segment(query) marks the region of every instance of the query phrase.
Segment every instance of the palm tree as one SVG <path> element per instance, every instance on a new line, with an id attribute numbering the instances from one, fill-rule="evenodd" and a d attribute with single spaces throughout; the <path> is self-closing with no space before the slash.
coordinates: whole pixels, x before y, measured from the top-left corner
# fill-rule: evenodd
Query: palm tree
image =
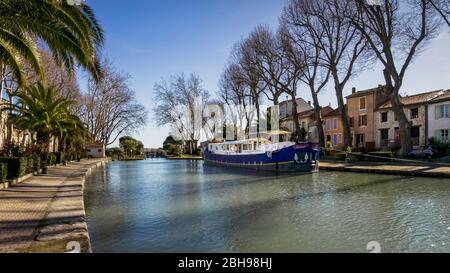
<path id="1" fill-rule="evenodd" d="M 52 136 L 67 140 L 69 136 L 81 138 L 86 136 L 85 126 L 78 117 L 70 113 L 69 108 L 75 102 L 67 99 L 58 97 L 56 90 L 50 87 L 46 87 L 40 84 L 26 88 L 25 91 L 19 94 L 17 104 L 13 106 L 14 113 L 11 118 L 12 122 L 21 130 L 28 130 L 35 139 L 37 151 L 40 155 L 43 161 L 43 171 L 45 171 L 49 152 L 49 146 Z"/>
<path id="2" fill-rule="evenodd" d="M 0 0 L 0 63 L 9 67 L 21 86 L 25 83 L 24 67 L 26 63 L 44 79 L 37 49 L 40 42 L 44 42 L 58 62 L 65 65 L 69 71 L 73 72 L 77 63 L 87 69 L 97 80 L 100 76 L 100 63 L 97 54 L 104 40 L 104 34 L 91 8 L 83 3 L 79 5 L 69 4 L 68 1 L 58 0 Z"/>

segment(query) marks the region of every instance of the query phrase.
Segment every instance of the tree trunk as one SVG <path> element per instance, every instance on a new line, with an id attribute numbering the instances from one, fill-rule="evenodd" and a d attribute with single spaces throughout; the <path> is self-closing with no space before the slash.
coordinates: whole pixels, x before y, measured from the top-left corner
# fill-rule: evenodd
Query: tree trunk
<path id="1" fill-rule="evenodd" d="M 314 109 L 316 121 L 316 125 L 318 134 L 320 147 L 325 147 L 325 137 L 323 127 L 321 112 L 321 108 L 319 102 L 317 94 L 312 88 L 311 91 L 311 92 L 313 100 Z"/>
<path id="2" fill-rule="evenodd" d="M 260 123 L 261 119 L 260 114 L 260 109 L 259 100 L 257 97 L 254 101 L 255 106 L 257 114 L 257 138 L 261 137 L 260 136 Z"/>
<path id="3" fill-rule="evenodd" d="M 301 129 L 299 121 L 299 118 L 297 110 L 298 105 L 296 99 L 294 92 L 293 94 L 292 92 L 291 97 L 293 102 L 292 103 L 292 111 L 293 121 L 295 126 L 295 130 L 297 139 L 294 141 L 299 141 L 301 136 Z"/>
<path id="4" fill-rule="evenodd" d="M 406 116 L 403 109 L 403 106 L 398 95 L 398 91 L 393 91 L 391 98 L 391 102 L 394 112 L 399 124 L 399 132 L 401 145 L 400 154 L 401 156 L 406 157 L 411 150 L 413 145 L 412 144 L 411 135 L 410 133 L 411 129 L 411 125 Z"/>
<path id="5" fill-rule="evenodd" d="M 399 124 L 399 128 L 400 142 L 401 146 L 400 153 L 401 156 L 406 157 L 412 148 L 412 141 L 410 136 L 411 129 L 411 125 L 406 116 L 403 105 L 400 100 L 399 91 L 402 83 L 396 83 L 395 88 L 392 83 L 391 77 L 387 69 L 383 69 L 384 76 L 386 83 L 387 88 L 391 90 L 390 98 L 393 110 Z"/>
<path id="6" fill-rule="evenodd" d="M 9 110 L 9 115 L 7 119 L 7 143 L 9 147 L 12 145 L 13 141 L 13 125 L 10 117 L 12 116 L 12 109 Z M 8 93 L 9 100 L 8 102 L 10 107 L 12 108 L 13 103 L 12 98 L 12 94 L 10 93 Z"/>
<path id="7" fill-rule="evenodd" d="M 342 121 L 344 134 L 344 148 L 352 147 L 351 133 L 348 115 L 347 111 L 343 97 L 343 92 L 342 88 L 338 83 L 335 87 L 337 100 L 338 104 L 338 109 L 339 109 Z"/>

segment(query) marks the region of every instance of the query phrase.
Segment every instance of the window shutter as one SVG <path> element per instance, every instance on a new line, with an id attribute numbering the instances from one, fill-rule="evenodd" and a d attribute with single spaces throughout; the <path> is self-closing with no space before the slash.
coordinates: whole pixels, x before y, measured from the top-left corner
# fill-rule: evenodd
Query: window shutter
<path id="1" fill-rule="evenodd" d="M 441 118 L 441 106 L 435 106 L 435 120 L 437 120 Z"/>
<path id="2" fill-rule="evenodd" d="M 435 141 L 441 142 L 441 130 L 435 130 Z"/>

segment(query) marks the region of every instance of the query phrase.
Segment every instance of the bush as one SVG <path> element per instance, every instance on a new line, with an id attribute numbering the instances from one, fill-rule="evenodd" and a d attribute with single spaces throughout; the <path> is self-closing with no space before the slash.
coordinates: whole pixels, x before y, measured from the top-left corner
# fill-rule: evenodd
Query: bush
<path id="1" fill-rule="evenodd" d="M 28 159 L 25 157 L 2 157 L 1 159 L 0 157 L 0 162 L 8 164 L 7 165 L 7 179 L 16 179 L 25 175 L 27 170 L 28 163 Z"/>
<path id="2" fill-rule="evenodd" d="M 435 150 L 437 151 L 440 156 L 445 156 L 449 154 L 450 148 L 449 144 L 448 143 L 438 142 L 440 141 L 435 141 L 433 145 Z"/>
<path id="3" fill-rule="evenodd" d="M 30 158 L 32 157 L 28 158 L 28 162 L 27 166 L 26 173 L 33 173 L 34 171 L 34 158 Z"/>
<path id="4" fill-rule="evenodd" d="M 49 166 L 51 166 L 56 165 L 57 161 L 57 157 L 55 153 L 50 153 L 48 156 L 48 160 L 47 162 Z"/>
<path id="5" fill-rule="evenodd" d="M 39 156 L 35 156 L 33 162 L 33 171 L 38 172 L 41 170 L 41 165 L 42 161 L 40 157 Z"/>
<path id="6" fill-rule="evenodd" d="M 194 151 L 194 155 L 197 156 L 202 156 L 202 149 L 197 149 Z"/>
<path id="7" fill-rule="evenodd" d="M 4 183 L 6 181 L 7 177 L 7 175 L 8 167 L 6 163 L 0 163 L 0 183 Z"/>

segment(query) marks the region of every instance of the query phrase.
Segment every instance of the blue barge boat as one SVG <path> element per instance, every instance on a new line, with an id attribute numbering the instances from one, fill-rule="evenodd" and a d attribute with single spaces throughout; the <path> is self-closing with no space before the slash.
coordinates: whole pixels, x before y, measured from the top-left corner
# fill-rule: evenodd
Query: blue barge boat
<path id="1" fill-rule="evenodd" d="M 315 172 L 319 170 L 320 146 L 315 143 L 290 142 L 272 143 L 268 140 L 260 138 L 238 141 L 231 141 L 219 143 L 203 143 L 204 157 L 204 162 L 208 165 L 215 165 L 231 167 L 235 167 L 265 171 L 271 171 L 279 173 L 288 172 Z"/>

